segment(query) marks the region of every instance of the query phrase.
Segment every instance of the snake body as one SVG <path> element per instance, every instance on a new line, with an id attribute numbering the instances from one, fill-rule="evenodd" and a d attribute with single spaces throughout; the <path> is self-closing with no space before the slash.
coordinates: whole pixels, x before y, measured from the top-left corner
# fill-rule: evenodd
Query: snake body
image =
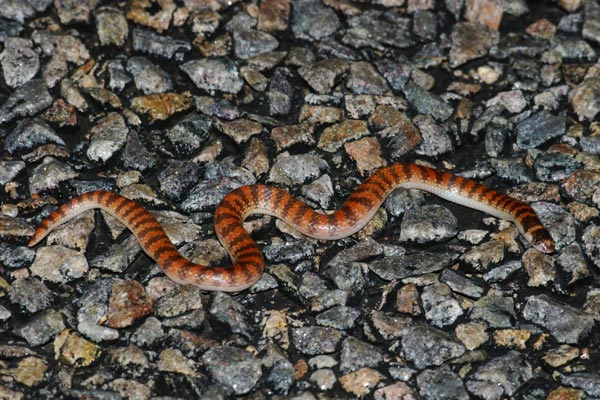
<path id="1" fill-rule="evenodd" d="M 332 240 L 343 238 L 353 234 L 362 228 L 374 215 L 389 194 L 397 187 L 416 188 L 430 192 L 448 200 L 513 222 L 531 245 L 544 253 L 554 253 L 554 242 L 538 218 L 535 212 L 529 205 L 491 189 L 472 180 L 416 164 L 395 164 L 379 170 L 358 187 L 338 210 L 330 214 L 319 213 L 281 189 L 264 185 L 243 186 L 227 194 L 217 208 L 214 216 L 215 232 L 232 259 L 233 267 L 205 266 L 192 263 L 181 255 L 153 216 L 136 202 L 111 192 L 103 191 L 88 192 L 73 198 L 54 211 L 42 221 L 29 242 L 29 246 L 35 246 L 53 229 L 89 209 L 100 208 L 117 218 L 137 237 L 143 249 L 163 270 L 168 277 L 181 284 L 193 284 L 205 290 L 226 291 L 232 292 L 246 289 L 261 277 L 265 265 L 261 250 L 243 227 L 243 220 L 251 214 L 267 214 L 281 219 L 303 234 L 317 239 Z"/>

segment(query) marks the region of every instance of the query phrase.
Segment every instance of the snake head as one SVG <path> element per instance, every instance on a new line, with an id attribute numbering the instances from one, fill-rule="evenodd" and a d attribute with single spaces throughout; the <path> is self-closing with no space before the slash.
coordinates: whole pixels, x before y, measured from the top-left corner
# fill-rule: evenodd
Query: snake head
<path id="1" fill-rule="evenodd" d="M 538 250 L 543 253 L 550 254 L 555 252 L 555 243 L 551 236 L 544 228 L 533 233 L 531 241 L 532 246 Z"/>

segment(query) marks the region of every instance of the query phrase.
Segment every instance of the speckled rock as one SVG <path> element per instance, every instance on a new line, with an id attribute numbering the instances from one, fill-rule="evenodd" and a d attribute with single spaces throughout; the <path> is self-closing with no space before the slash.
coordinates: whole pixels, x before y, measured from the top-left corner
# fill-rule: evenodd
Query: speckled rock
<path id="1" fill-rule="evenodd" d="M 40 313 L 14 331 L 15 334 L 23 338 L 32 346 L 39 346 L 48 343 L 56 335 L 64 329 L 65 327 L 61 313 L 57 311 L 49 310 Z"/>
<path id="2" fill-rule="evenodd" d="M 451 325 L 464 313 L 459 303 L 453 295 L 449 287 L 444 282 L 432 285 L 426 286 L 423 290 L 421 297 L 423 305 L 425 317 L 433 326 L 442 327 Z"/>
<path id="3" fill-rule="evenodd" d="M 448 360 L 461 356 L 465 351 L 464 346 L 460 343 L 453 340 L 441 331 L 428 325 L 417 323 L 412 325 L 402 332 L 402 346 L 405 357 L 414 364 L 415 367 L 420 369 L 432 366 L 438 366 Z"/>
<path id="4" fill-rule="evenodd" d="M 334 352 L 338 344 L 342 337 L 342 333 L 340 331 L 330 328 L 313 326 L 313 327 L 293 328 L 292 335 L 294 346 L 300 351 L 305 354 L 310 355 L 325 354 Z"/>
<path id="5" fill-rule="evenodd" d="M 88 270 L 88 263 L 84 256 L 79 252 L 60 246 L 47 246 L 38 250 L 36 254 L 36 260 L 31 266 L 32 275 L 37 276 L 49 281 L 63 283 L 79 278 L 85 274 Z"/>
<path id="6" fill-rule="evenodd" d="M 470 392 L 486 399 L 500 399 L 506 396 L 512 396 L 523 385 L 533 378 L 533 373 L 531 365 L 523 354 L 515 351 L 511 351 L 504 355 L 495 358 L 478 368 L 471 378 L 467 382 L 467 387 Z"/>
<path id="7" fill-rule="evenodd" d="M 426 205 L 419 209 L 410 209 L 406 211 L 402 220 L 400 236 L 399 238 L 401 242 L 406 242 L 411 241 L 419 243 L 425 243 L 431 241 L 442 241 L 456 235 L 457 229 L 457 220 L 449 210 L 439 205 Z"/>
<path id="8" fill-rule="evenodd" d="M 23 38 L 13 37 L 9 37 L 4 42 L 5 47 L 0 56 L 0 63 L 2 66 L 4 78 L 7 85 L 13 88 L 21 86 L 31 80 L 37 74 L 39 67 L 39 55 L 33 49 L 33 44 L 31 40 Z"/>
<path id="9" fill-rule="evenodd" d="M 244 394 L 250 391 L 261 377 L 262 373 L 260 362 L 248 352 L 232 346 L 221 346 L 211 349 L 203 355 L 202 359 L 213 378 L 222 383 L 231 387 L 239 395 Z"/>
<path id="10" fill-rule="evenodd" d="M 55 296 L 49 288 L 40 280 L 33 278 L 29 279 L 23 278 L 14 281 L 10 286 L 8 293 L 12 303 L 32 314 L 45 309 L 53 303 L 55 299 Z"/>
<path id="11" fill-rule="evenodd" d="M 586 313 L 565 304 L 555 301 L 544 295 L 530 296 L 523 310 L 523 316 L 527 319 L 546 328 L 560 343 L 577 343 L 588 335 L 594 325 L 594 321 L 592 317 Z"/>
<path id="12" fill-rule="evenodd" d="M 417 376 L 417 385 L 422 396 L 426 399 L 469 399 L 469 396 L 459 376 L 446 366 L 439 367 L 441 368 L 428 369 L 424 371 Z"/>
<path id="13" fill-rule="evenodd" d="M 353 337 L 348 337 L 342 342 L 340 358 L 340 372 L 345 373 L 352 372 L 364 367 L 375 367 L 383 361 L 383 356 L 379 350 L 373 346 L 359 340 Z"/>
<path id="14" fill-rule="evenodd" d="M 4 144 L 4 148 L 11 154 L 25 150 L 30 150 L 37 146 L 50 143 L 53 143 L 64 146 L 65 144 L 64 140 L 45 122 L 37 118 L 32 119 L 26 118 L 18 122 L 17 126 L 14 128 L 6 138 Z"/>
<path id="15" fill-rule="evenodd" d="M 484 56 L 488 51 L 490 47 L 498 43 L 499 39 L 498 33 L 492 29 L 482 24 L 470 22 L 462 22 L 455 25 L 452 31 L 452 47 L 449 56 L 451 66 L 455 67 L 463 64 L 470 60 Z"/>
<path id="16" fill-rule="evenodd" d="M 228 93 L 236 93 L 241 90 L 243 83 L 240 77 L 237 69 L 235 65 L 232 61 L 226 58 L 219 58 L 215 59 L 193 60 L 181 65 L 181 69 L 186 73 L 197 87 L 204 90 L 211 91 L 216 90 Z"/>
<path id="17" fill-rule="evenodd" d="M 369 263 L 369 268 L 375 273 L 383 279 L 389 280 L 406 278 L 406 277 L 439 271 L 448 266 L 457 259 L 458 254 L 449 252 L 437 252 L 433 253 L 419 252 L 417 253 L 398 256 L 389 256 L 383 259 L 377 260 Z"/>

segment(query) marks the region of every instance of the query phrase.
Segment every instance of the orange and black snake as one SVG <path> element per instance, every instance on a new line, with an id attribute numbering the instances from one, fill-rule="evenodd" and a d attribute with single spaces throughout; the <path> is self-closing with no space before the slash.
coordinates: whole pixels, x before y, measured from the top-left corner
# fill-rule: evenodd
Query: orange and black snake
<path id="1" fill-rule="evenodd" d="M 100 208 L 120 220 L 138 239 L 143 249 L 164 271 L 173 280 L 182 284 L 193 284 L 205 290 L 227 291 L 231 292 L 245 290 L 260 278 L 264 270 L 264 262 L 261 250 L 243 227 L 243 221 L 250 214 L 268 214 L 281 219 L 303 234 L 317 239 L 332 240 L 343 238 L 353 234 L 362 228 L 374 215 L 389 194 L 397 187 L 416 188 L 430 192 L 448 200 L 513 222 L 524 237 L 538 250 L 545 253 L 554 253 L 554 242 L 530 206 L 469 179 L 416 164 L 395 164 L 379 170 L 358 187 L 338 210 L 330 214 L 319 213 L 281 189 L 264 185 L 255 185 L 240 187 L 225 196 L 216 210 L 214 218 L 215 230 L 220 241 L 230 255 L 233 263 L 232 267 L 205 266 L 192 263 L 181 255 L 153 216 L 137 203 L 114 193 L 105 191 L 96 191 L 85 193 L 72 199 L 58 208 L 42 221 L 29 242 L 29 246 L 35 246 L 53 229 L 89 209 Z"/>

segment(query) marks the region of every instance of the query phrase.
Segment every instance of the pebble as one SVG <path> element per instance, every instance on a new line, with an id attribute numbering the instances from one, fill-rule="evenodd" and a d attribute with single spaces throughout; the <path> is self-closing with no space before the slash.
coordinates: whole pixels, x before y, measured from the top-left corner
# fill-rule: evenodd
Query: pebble
<path id="1" fill-rule="evenodd" d="M 449 59 L 451 67 L 457 67 L 469 61 L 486 55 L 490 48 L 498 43 L 499 39 L 498 33 L 485 25 L 474 22 L 460 22 L 455 24 L 452 30 L 452 46 L 449 55 Z"/>
<path id="2" fill-rule="evenodd" d="M 345 373 L 353 372 L 365 367 L 375 368 L 379 364 L 383 362 L 383 356 L 377 348 L 369 344 L 352 337 L 346 337 L 342 343 L 340 357 L 340 364 L 339 366 L 340 372 Z"/>
<path id="3" fill-rule="evenodd" d="M 466 349 L 470 351 L 474 350 L 478 348 L 487 342 L 489 338 L 487 331 L 487 326 L 485 323 L 477 322 L 466 323 L 457 325 L 455 329 L 455 333 L 457 338 L 462 342 Z"/>
<path id="4" fill-rule="evenodd" d="M 385 80 L 375 69 L 371 64 L 364 62 L 357 62 L 350 64 L 349 75 L 347 82 L 347 88 L 357 94 L 363 94 L 378 95 L 386 93 L 389 89 Z M 393 30 L 389 32 L 395 32 L 398 30 Z"/>
<path id="5" fill-rule="evenodd" d="M 160 35 L 145 29 L 141 29 L 136 27 L 132 31 L 131 35 L 133 48 L 137 51 L 148 54 L 152 56 L 162 57 L 168 59 L 173 58 L 176 54 L 191 51 L 192 47 L 186 40 L 177 40 L 164 35 Z"/>
<path id="6" fill-rule="evenodd" d="M 325 174 L 308 184 L 303 186 L 301 190 L 303 196 L 312 201 L 316 203 L 323 209 L 327 209 L 330 205 L 332 198 L 334 194 L 333 188 L 333 184 L 329 175 Z"/>
<path id="7" fill-rule="evenodd" d="M 277 183 L 285 185 L 301 184 L 309 179 L 318 177 L 329 168 L 327 163 L 320 157 L 315 154 L 308 154 L 290 155 L 284 154 L 277 159 L 271 168 L 268 180 Z"/>
<path id="8" fill-rule="evenodd" d="M 154 313 L 160 317 L 172 317 L 180 315 L 191 310 L 202 309 L 202 300 L 200 290 L 192 286 L 179 286 L 167 293 L 155 302 L 154 307 Z"/>
<path id="9" fill-rule="evenodd" d="M 59 245 L 60 246 L 49 246 L 38 249 L 36 255 L 36 259 L 30 267 L 33 276 L 38 276 L 45 280 L 58 283 L 65 283 L 82 277 L 88 270 L 88 263 L 84 256 L 78 252 Z"/>
<path id="10" fill-rule="evenodd" d="M 128 59 L 126 66 L 126 70 L 133 78 L 136 88 L 145 94 L 167 92 L 173 90 L 173 82 L 167 73 L 158 66 L 154 64 L 145 57 L 133 57 Z"/>
<path id="11" fill-rule="evenodd" d="M 600 375 L 596 373 L 584 372 L 578 372 L 567 375 L 560 375 L 560 381 L 564 384 L 577 388 L 581 389 L 590 396 L 594 396 L 596 397 L 600 395 Z"/>
<path id="12" fill-rule="evenodd" d="M 574 88 L 568 95 L 569 101 L 580 121 L 586 120 L 593 120 L 596 115 L 600 112 L 600 108 L 595 100 L 600 92 L 600 78 L 596 77 L 591 77 L 586 79 Z"/>
<path id="13" fill-rule="evenodd" d="M 153 93 L 146 95 L 133 98 L 131 102 L 131 106 L 134 111 L 141 114 L 146 115 L 150 123 L 166 120 L 176 113 L 186 111 L 190 109 L 192 105 L 192 98 L 189 92 L 180 93 L 165 92 L 167 93 Z"/>
<path id="14" fill-rule="evenodd" d="M 331 265 L 326 272 L 325 277 L 329 278 L 335 285 L 339 289 L 343 291 L 347 291 L 354 294 L 362 293 L 365 288 L 366 284 L 365 278 L 363 274 L 363 264 L 352 262 L 347 263 L 343 263 Z"/>
<path id="15" fill-rule="evenodd" d="M 308 145 L 312 145 L 316 142 L 313 136 L 314 132 L 314 126 L 310 124 L 298 124 L 294 125 L 286 125 L 272 128 L 270 137 L 275 143 L 278 150 L 282 150 L 300 143 Z"/>
<path id="16" fill-rule="evenodd" d="M 344 144 L 344 148 L 351 158 L 355 161 L 358 172 L 364 175 L 367 172 L 374 171 L 385 166 L 386 162 L 381 156 L 381 147 L 379 142 L 376 138 L 370 137 L 365 137 L 365 138 L 350 142 Z"/>
<path id="17" fill-rule="evenodd" d="M 79 300 L 80 307 L 77 314 L 77 319 L 78 323 L 77 327 L 78 331 L 97 343 L 106 340 L 113 340 L 118 338 L 119 334 L 117 330 L 100 325 L 100 323 L 106 316 L 108 309 L 107 303 L 114 279 L 105 279 L 97 282 L 87 291 L 83 294 Z"/>
<path id="18" fill-rule="evenodd" d="M 448 360 L 459 357 L 464 354 L 465 348 L 462 344 L 454 340 L 442 331 L 428 325 L 420 323 L 414 323 L 402 332 L 402 347 L 404 355 L 416 368 L 421 369 L 433 366 L 439 366 Z"/>
<path id="19" fill-rule="evenodd" d="M 14 37 L 8 37 L 4 42 L 4 49 L 0 55 L 0 65 L 2 65 L 4 79 L 7 85 L 13 88 L 23 85 L 31 80 L 35 76 L 39 69 L 39 55 L 33 48 L 33 42 L 29 39 Z"/>
<path id="20" fill-rule="evenodd" d="M 207 208 L 212 206 L 216 206 L 226 194 L 246 184 L 251 183 L 240 179 L 229 177 L 222 177 L 220 181 L 202 181 L 192 188 L 181 204 L 181 209 L 186 212 L 195 212 L 202 211 Z"/>
<path id="21" fill-rule="evenodd" d="M 540 202 L 538 203 L 534 203 L 532 206 L 551 234 L 557 244 L 557 248 L 559 249 L 573 242 L 576 237 L 576 229 L 577 223 L 573 216 L 561 207 L 555 204 L 547 202 Z"/>
<path id="22" fill-rule="evenodd" d="M 277 39 L 268 33 L 262 31 L 251 29 L 244 29 L 242 30 L 235 30 L 233 35 L 235 52 L 236 56 L 242 59 L 248 59 L 257 55 L 274 50 L 280 45 Z"/>
<path id="23" fill-rule="evenodd" d="M 535 249 L 528 249 L 523 255 L 522 261 L 525 272 L 528 274 L 529 278 L 527 285 L 531 287 L 545 286 L 554 281 L 556 277 L 556 269 L 553 260 L 541 253 Z"/>
<path id="24" fill-rule="evenodd" d="M 497 346 L 509 348 L 515 348 L 519 350 L 526 350 L 526 345 L 527 341 L 531 338 L 532 332 L 526 329 L 503 329 L 501 330 L 495 330 L 493 339 Z"/>
<path id="25" fill-rule="evenodd" d="M 233 297 L 224 293 L 218 293 L 215 297 L 214 302 L 209 311 L 211 315 L 221 322 L 229 326 L 229 327 L 233 332 L 241 334 L 248 337 L 251 335 L 251 328 L 246 320 L 245 312 L 241 304 Z"/>
<path id="26" fill-rule="evenodd" d="M 324 369 L 319 369 L 315 371 L 310 375 L 309 380 L 310 382 L 314 383 L 319 390 L 323 391 L 331 389 L 337 381 L 335 374 L 332 370 L 327 368 L 322 368 Z"/>
<path id="27" fill-rule="evenodd" d="M 415 285 L 411 283 L 403 286 L 398 290 L 395 304 L 395 308 L 398 312 L 416 316 L 422 315 L 423 311 L 420 304 L 421 302 L 419 293 Z"/>
<path id="28" fill-rule="evenodd" d="M 532 367 L 524 355 L 514 350 L 512 350 L 502 356 L 496 357 L 485 364 L 479 367 L 467 382 L 466 385 L 470 392 L 486 399 L 500 399 L 507 396 L 512 396 L 525 384 L 533 378 L 533 372 Z"/>
<path id="29" fill-rule="evenodd" d="M 320 136 L 317 146 L 322 149 L 328 152 L 334 152 L 338 149 L 345 143 L 352 140 L 356 140 L 364 136 L 369 135 L 368 125 L 364 121 L 356 120 L 345 120 L 341 122 L 325 129 Z"/>
<path id="30" fill-rule="evenodd" d="M 130 345 L 126 347 L 120 347 L 111 349 L 110 354 L 111 361 L 117 370 L 121 373 L 127 376 L 139 377 L 144 375 L 148 370 L 150 366 L 149 361 L 142 349 L 133 345 Z"/>
<path id="31" fill-rule="evenodd" d="M 338 59 L 334 59 L 330 60 L 325 60 L 307 64 L 300 67 L 298 70 L 299 75 L 309 84 L 312 89 L 319 93 L 325 94 L 331 91 L 339 77 L 348 71 L 350 65 L 346 60 Z"/>
<path id="32" fill-rule="evenodd" d="M 556 116 L 544 110 L 530 116 L 516 125 L 517 139 L 516 143 L 520 148 L 527 149 L 535 148 L 556 137 L 563 136 L 566 132 L 566 118 L 563 116 Z"/>
<path id="33" fill-rule="evenodd" d="M 206 366 L 211 376 L 219 382 L 232 388 L 237 396 L 248 393 L 254 386 L 262 376 L 261 362 L 249 353 L 236 347 L 230 346 L 218 346 L 209 350 L 202 356 L 202 360 Z"/>
<path id="34" fill-rule="evenodd" d="M 491 265 L 496 264 L 502 261 L 504 257 L 504 244 L 499 240 L 490 240 L 472 248 L 461 256 L 461 260 L 467 263 L 477 271 L 487 271 Z"/>
<path id="35" fill-rule="evenodd" d="M 119 273 L 124 271 L 130 264 L 141 252 L 141 248 L 135 236 L 131 235 L 122 241 L 113 243 L 106 251 L 98 255 L 89 262 L 92 267 L 104 269 Z"/>
<path id="36" fill-rule="evenodd" d="M 595 60 L 598 56 L 594 50 L 586 41 L 561 35 L 557 35 L 551 39 L 552 48 L 557 51 L 564 60 L 571 61 L 579 61 L 583 62 Z"/>
<path id="37" fill-rule="evenodd" d="M 169 165 L 160 172 L 157 178 L 162 192 L 170 198 L 176 200 L 180 200 L 196 182 L 200 174 L 200 169 L 197 164 L 187 161 L 180 161 L 174 160 L 169 163 Z"/>
<path id="38" fill-rule="evenodd" d="M 48 343 L 57 334 L 65 328 L 62 315 L 57 311 L 47 310 L 38 314 L 30 320 L 18 328 L 14 330 L 15 334 L 25 339 L 30 346 L 39 346 Z"/>
<path id="39" fill-rule="evenodd" d="M 555 152 L 553 153 L 545 153 L 536 158 L 534 165 L 537 178 L 544 182 L 558 182 L 562 181 L 568 177 L 580 167 L 580 163 L 567 154 Z"/>
<path id="40" fill-rule="evenodd" d="M 39 311 L 44 310 L 52 304 L 55 300 L 55 294 L 41 281 L 34 278 L 20 278 L 13 281 L 8 290 L 8 294 L 11 302 L 30 314 L 34 314 Z"/>
<path id="41" fill-rule="evenodd" d="M 37 118 L 25 118 L 18 122 L 16 126 L 5 139 L 4 146 L 5 150 L 12 154 L 21 152 L 25 150 L 31 150 L 37 146 L 53 143 L 64 146 L 66 142 L 44 121 Z"/>
<path id="42" fill-rule="evenodd" d="M 240 144 L 247 141 L 252 138 L 252 137 L 261 133 L 263 127 L 260 123 L 246 119 L 241 118 L 230 122 L 223 123 L 218 126 L 221 131 L 232 139 L 237 143 Z"/>
<path id="43" fill-rule="evenodd" d="M 578 348 L 568 345 L 561 345 L 556 348 L 550 349 L 543 358 L 546 363 L 554 368 L 559 367 L 571 361 L 579 356 L 580 352 Z"/>
<path id="44" fill-rule="evenodd" d="M 113 45 L 119 47 L 123 46 L 129 34 L 129 30 L 126 18 L 121 10 L 108 6 L 98 8 L 94 13 L 98 38 L 101 45 L 106 46 Z"/>
<path id="45" fill-rule="evenodd" d="M 584 169 L 579 169 L 562 182 L 561 187 L 569 196 L 570 198 L 583 203 L 589 203 L 593 196 L 596 188 L 600 183 L 600 173 L 586 170 Z"/>
<path id="46" fill-rule="evenodd" d="M 27 247 L 21 246 L 13 246 L 7 243 L 0 243 L 0 264 L 4 267 L 11 269 L 15 269 L 22 268 L 30 264 L 34 261 L 36 255 L 35 251 Z"/>
<path id="47" fill-rule="evenodd" d="M 373 10 L 369 10 L 351 18 L 348 21 L 350 28 L 343 37 L 344 42 L 355 47 L 363 47 L 384 48 L 385 45 L 392 45 L 396 47 L 403 48 L 412 46 L 415 42 L 409 30 L 405 25 L 408 21 L 404 18 L 389 13 Z M 403 26 L 407 29 L 393 29 L 397 26 Z"/>
<path id="48" fill-rule="evenodd" d="M 51 157 L 45 157 L 40 165 L 35 168 L 29 179 L 30 190 L 34 193 L 38 193 L 47 190 L 56 189 L 60 183 L 68 180 L 77 177 L 78 173 L 74 171 L 66 164 Z"/>
<path id="49" fill-rule="evenodd" d="M 439 271 L 452 264 L 458 257 L 457 253 L 447 252 L 418 252 L 418 253 L 396 256 L 390 256 L 383 259 L 376 260 L 369 263 L 369 269 L 383 279 L 388 280 L 401 279 L 412 276 L 416 276 L 428 273 Z"/>
<path id="50" fill-rule="evenodd" d="M 592 317 L 586 313 L 577 309 L 552 299 L 543 294 L 529 297 L 523 310 L 523 315 L 526 319 L 547 329 L 553 337 L 561 343 L 573 344 L 578 342 L 589 334 L 594 325 L 594 321 Z"/>
<path id="51" fill-rule="evenodd" d="M 335 32 L 340 26 L 340 22 L 335 12 L 330 8 L 325 6 L 320 2 L 316 0 L 300 0 L 292 9 L 291 27 L 294 35 L 297 39 L 302 39 L 311 41 L 323 39 Z"/>
<path id="52" fill-rule="evenodd" d="M 482 297 L 485 291 L 484 287 L 476 281 L 460 274 L 450 269 L 444 269 L 439 277 L 439 281 L 449 286 L 453 291 L 475 299 Z"/>
<path id="53" fill-rule="evenodd" d="M 120 114 L 112 112 L 105 117 L 98 121 L 98 123 L 91 128 L 90 132 L 91 138 L 89 146 L 86 153 L 89 159 L 95 162 L 100 162 L 104 163 L 112 157 L 118 151 L 123 148 L 127 139 L 128 129 L 123 118 Z"/>
<path id="54" fill-rule="evenodd" d="M 443 241 L 456 235 L 457 231 L 457 220 L 449 210 L 439 205 L 426 205 L 419 209 L 408 209 L 404 214 L 401 225 L 401 232 L 399 238 L 401 242 L 411 242 L 424 243 L 432 241 Z"/>
<path id="55" fill-rule="evenodd" d="M 424 287 L 421 296 L 425 318 L 433 325 L 440 328 L 451 325 L 464 313 L 458 301 L 453 295 L 449 286 L 443 283 L 439 283 Z"/>
<path id="56" fill-rule="evenodd" d="M 128 280 L 118 280 L 113 285 L 109 303 L 106 325 L 112 328 L 122 328 L 130 326 L 137 320 L 144 317 L 152 311 L 153 302 L 145 292 L 143 286 L 136 281 Z"/>
<path id="57" fill-rule="evenodd" d="M 470 317 L 474 320 L 481 320 L 485 322 L 492 328 L 508 328 L 512 327 L 513 321 L 517 316 L 515 310 L 515 305 L 514 300 L 510 297 L 503 296 L 500 293 L 488 292 L 488 294 L 474 302 L 470 310 Z"/>
<path id="58" fill-rule="evenodd" d="M 484 274 L 483 278 L 486 282 L 491 283 L 499 282 L 504 281 L 508 279 L 517 271 L 522 268 L 522 263 L 517 260 L 512 260 L 514 261 L 509 261 L 496 267 L 491 269 Z"/>
<path id="59" fill-rule="evenodd" d="M 441 126 L 437 125 L 431 117 L 427 116 L 416 116 L 413 121 L 416 124 L 420 131 L 422 140 L 416 149 L 416 153 L 422 155 L 432 157 L 436 157 L 452 151 L 453 147 L 451 139 Z"/>
<path id="60" fill-rule="evenodd" d="M 403 382 L 397 382 L 392 384 L 388 385 L 374 391 L 373 395 L 374 399 L 378 400 L 382 400 L 390 398 L 409 399 L 413 398 L 417 398 L 416 392 Z"/>
<path id="61" fill-rule="evenodd" d="M 367 368 L 363 368 L 359 370 L 340 377 L 339 380 L 344 390 L 358 397 L 366 396 L 384 377 L 382 374 L 373 369 Z"/>
<path id="62" fill-rule="evenodd" d="M 419 86 L 411 81 L 410 81 L 403 86 L 403 91 L 408 102 L 421 114 L 429 116 L 440 122 L 446 121 L 452 115 L 453 111 L 452 107 L 445 103 L 442 99 Z"/>
<path id="63" fill-rule="evenodd" d="M 193 60 L 183 64 L 180 67 L 190 78 L 199 89 L 210 91 L 216 90 L 228 93 L 238 93 L 242 88 L 243 84 L 236 67 L 230 59 L 224 58 L 214 58 L 216 59 L 197 60 Z"/>
<path id="64" fill-rule="evenodd" d="M 0 185 L 4 185 L 12 181 L 25 167 L 25 163 L 21 161 L 0 160 Z"/>
<path id="65" fill-rule="evenodd" d="M 159 343 L 166 337 L 166 334 L 162 327 L 160 320 L 152 316 L 150 316 L 138 327 L 132 336 L 131 339 L 136 345 L 144 347 L 150 347 Z"/>
<path id="66" fill-rule="evenodd" d="M 292 328 L 292 341 L 294 345 L 298 350 L 307 355 L 329 354 L 334 352 L 343 336 L 341 331 L 331 328 L 325 327 L 312 326 L 308 327 Z"/>
<path id="67" fill-rule="evenodd" d="M 447 366 L 443 366 L 438 368 L 428 369 L 419 374 L 416 379 L 420 394 L 426 399 L 437 399 L 448 398 L 465 400 L 470 398 L 460 377 Z"/>
<path id="68" fill-rule="evenodd" d="M 18 365 L 12 371 L 8 371 L 10 376 L 11 374 L 14 380 L 28 387 L 33 387 L 39 385 L 45 381 L 45 373 L 48 368 L 48 364 L 43 359 L 36 357 L 26 357 L 19 361 Z"/>
<path id="69" fill-rule="evenodd" d="M 600 266 L 600 227 L 599 227 L 591 223 L 584 231 L 582 235 L 582 239 L 583 247 L 585 253 L 595 266 Z"/>
<path id="70" fill-rule="evenodd" d="M 205 144 L 209 137 L 212 124 L 211 119 L 201 114 L 195 113 L 191 113 L 164 132 L 166 136 L 172 144 L 177 154 L 184 154 L 188 155 L 197 152 Z"/>

